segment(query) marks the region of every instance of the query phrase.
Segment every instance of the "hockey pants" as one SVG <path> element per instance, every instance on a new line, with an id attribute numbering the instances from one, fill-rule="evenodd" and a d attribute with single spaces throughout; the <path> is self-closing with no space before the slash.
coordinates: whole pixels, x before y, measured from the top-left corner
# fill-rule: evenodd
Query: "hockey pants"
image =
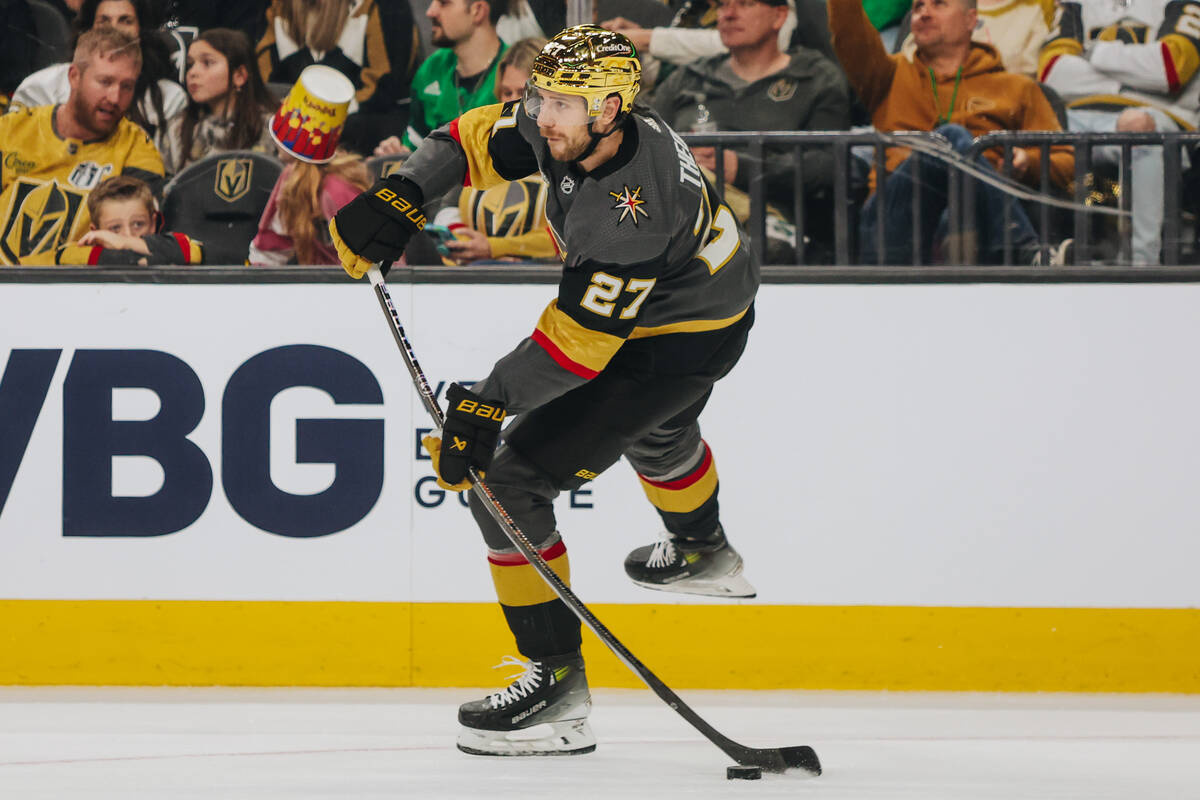
<path id="1" fill-rule="evenodd" d="M 518 418 L 505 432 L 505 439 L 486 475 L 487 484 L 552 569 L 569 584 L 566 549 L 558 534 L 552 502 L 561 491 L 577 489 L 625 456 L 636 469 L 646 494 L 659 512 L 667 529 L 677 537 L 703 539 L 712 536 L 718 527 L 717 476 L 711 453 L 700 437 L 699 416 L 711 394 L 713 384 L 731 369 L 741 354 L 752 319 L 752 311 L 725 338 L 702 367 L 685 376 L 634 366 L 612 365 L 588 383 Z M 490 565 L 499 600 L 520 652 L 534 660 L 577 650 L 581 643 L 580 622 L 516 549 L 473 493 L 469 505 L 488 547 Z"/>

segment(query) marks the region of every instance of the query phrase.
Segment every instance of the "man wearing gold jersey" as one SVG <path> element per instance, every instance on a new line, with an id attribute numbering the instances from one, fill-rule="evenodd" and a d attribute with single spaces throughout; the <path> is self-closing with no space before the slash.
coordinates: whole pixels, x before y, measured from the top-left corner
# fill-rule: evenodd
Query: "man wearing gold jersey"
<path id="1" fill-rule="evenodd" d="M 0 264 L 15 265 L 27 258 L 47 253 L 75 240 L 90 228 L 86 199 L 89 191 L 107 177 L 124 173 L 144 180 L 158 191 L 164 172 L 160 155 L 142 129 L 125 118 L 142 64 L 137 39 L 113 28 L 94 28 L 80 36 L 68 74 L 72 92 L 65 104 L 24 109 L 0 117 Z"/>

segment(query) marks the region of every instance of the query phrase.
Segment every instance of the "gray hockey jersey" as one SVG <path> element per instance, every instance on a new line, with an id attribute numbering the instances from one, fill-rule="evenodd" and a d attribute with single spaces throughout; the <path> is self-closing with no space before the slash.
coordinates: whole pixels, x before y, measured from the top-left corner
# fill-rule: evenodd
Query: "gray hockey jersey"
<path id="1" fill-rule="evenodd" d="M 512 414 L 534 408 L 600 374 L 624 348 L 650 357 L 662 370 L 703 363 L 705 351 L 718 347 L 721 332 L 748 317 L 759 282 L 759 265 L 743 230 L 701 173 L 685 143 L 654 112 L 637 109 L 626 122 L 617 155 L 587 174 L 575 164 L 555 161 L 537 127 L 517 102 L 474 109 L 431 135 L 397 173 L 420 187 L 425 197 L 441 196 L 459 182 L 478 188 L 540 172 L 549 188 L 545 214 L 564 265 L 557 296 L 542 313 L 531 336 L 498 362 L 490 375 L 473 390 L 504 403 Z"/>

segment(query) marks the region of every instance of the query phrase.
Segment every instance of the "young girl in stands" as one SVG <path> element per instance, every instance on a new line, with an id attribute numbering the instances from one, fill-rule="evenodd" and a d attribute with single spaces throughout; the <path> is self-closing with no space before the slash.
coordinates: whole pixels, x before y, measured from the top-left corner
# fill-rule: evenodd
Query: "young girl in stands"
<path id="1" fill-rule="evenodd" d="M 371 185 L 365 162 L 359 156 L 336 149 L 354 92 L 354 86 L 341 72 L 320 65 L 307 67 L 269 124 L 270 133 L 284 158 L 290 161 L 275 184 L 250 247 L 248 262 L 252 265 L 278 266 L 290 263 L 339 265 L 340 261 L 328 235 L 329 220 L 347 203 Z"/>
<path id="2" fill-rule="evenodd" d="M 203 32 L 189 45 L 186 78 L 189 101 L 185 112 L 171 124 L 161 150 L 167 173 L 177 173 L 189 164 L 215 153 L 234 150 L 274 151 L 268 125 L 273 109 L 268 92 L 255 66 L 251 41 L 242 31 L 215 28 Z"/>

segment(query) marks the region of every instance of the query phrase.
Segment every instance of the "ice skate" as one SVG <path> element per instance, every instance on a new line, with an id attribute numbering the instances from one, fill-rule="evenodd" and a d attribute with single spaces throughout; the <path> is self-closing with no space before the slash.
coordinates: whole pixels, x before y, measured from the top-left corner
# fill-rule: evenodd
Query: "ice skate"
<path id="1" fill-rule="evenodd" d="M 756 596 L 756 590 L 743 576 L 743 562 L 741 557 L 728 543 L 722 529 L 718 529 L 711 541 L 700 542 L 678 539 L 665 531 L 659 542 L 633 550 L 626 558 L 625 571 L 634 583 L 645 588 L 679 593 L 732 598 L 748 598 Z"/>
<path id="2" fill-rule="evenodd" d="M 508 687 L 479 700 L 463 704 L 459 710 L 459 721 L 462 727 L 456 746 L 464 752 L 476 755 L 511 756 L 565 755 L 585 754 L 595 750 L 595 739 L 587 720 L 591 703 L 582 656 L 575 654 L 539 661 L 525 662 L 507 655 L 498 667 L 515 666 L 524 669 Z"/>

